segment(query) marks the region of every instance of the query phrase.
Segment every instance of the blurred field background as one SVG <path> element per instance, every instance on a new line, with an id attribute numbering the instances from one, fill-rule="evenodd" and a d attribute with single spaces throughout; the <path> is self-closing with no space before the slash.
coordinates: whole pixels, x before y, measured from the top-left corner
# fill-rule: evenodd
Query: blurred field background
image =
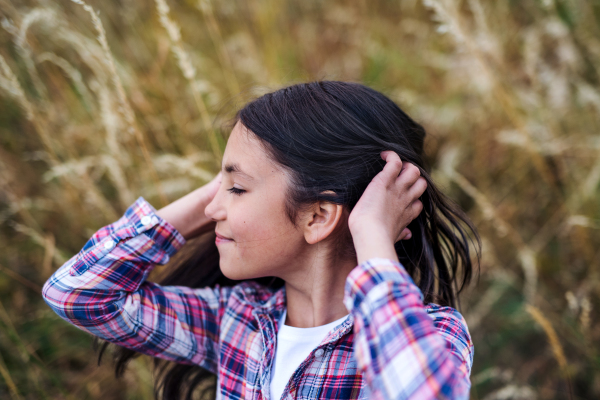
<path id="1" fill-rule="evenodd" d="M 77 252 L 97 229 L 117 219 L 139 195 L 159 208 L 212 178 L 225 145 L 220 126 L 248 98 L 292 83 L 320 79 L 360 81 L 388 95 L 428 130 L 427 147 L 436 180 L 473 218 L 484 240 L 480 279 L 462 296 L 462 308 L 475 342 L 472 399 L 600 399 L 600 89 L 600 2 L 579 0 L 409 0 L 329 1 L 221 0 L 91 1 L 87 2 L 0 0 L 0 345 L 0 399 L 152 399 L 152 374 L 148 358 L 134 360 L 124 379 L 116 380 L 109 362 L 97 367 L 89 336 L 64 322 L 45 305 L 40 294 L 41 286 L 56 268 Z"/>

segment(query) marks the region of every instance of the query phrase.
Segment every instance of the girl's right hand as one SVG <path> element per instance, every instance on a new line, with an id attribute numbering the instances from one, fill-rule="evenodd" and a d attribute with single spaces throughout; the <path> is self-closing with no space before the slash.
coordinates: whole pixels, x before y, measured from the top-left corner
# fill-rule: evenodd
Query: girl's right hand
<path id="1" fill-rule="evenodd" d="M 203 186 L 191 192 L 157 211 L 157 215 L 169 222 L 186 240 L 188 240 L 214 229 L 215 225 L 214 221 L 207 218 L 204 211 L 206 207 L 212 200 L 216 194 L 220 186 L 222 176 L 220 172 L 215 178 Z"/>

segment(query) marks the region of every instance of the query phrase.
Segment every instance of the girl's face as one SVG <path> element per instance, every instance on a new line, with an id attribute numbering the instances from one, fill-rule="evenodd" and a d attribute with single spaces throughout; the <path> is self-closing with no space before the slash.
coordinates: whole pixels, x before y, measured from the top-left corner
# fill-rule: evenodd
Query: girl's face
<path id="1" fill-rule="evenodd" d="M 216 222 L 217 246 L 220 256 L 220 268 L 226 277 L 237 280 L 255 278 L 266 276 L 281 276 L 284 271 L 293 267 L 294 261 L 302 259 L 301 254 L 308 246 L 303 233 L 292 224 L 285 212 L 285 204 L 288 181 L 287 173 L 268 157 L 258 138 L 239 122 L 233 128 L 224 153 L 222 171 L 223 175 L 221 184 L 214 198 L 205 210 L 205 214 Z"/>

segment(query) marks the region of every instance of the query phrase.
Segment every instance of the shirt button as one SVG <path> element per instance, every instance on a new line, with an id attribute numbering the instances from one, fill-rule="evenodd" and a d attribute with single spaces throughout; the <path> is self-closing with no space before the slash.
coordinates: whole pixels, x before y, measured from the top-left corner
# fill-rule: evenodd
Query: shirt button
<path id="1" fill-rule="evenodd" d="M 317 349 L 315 352 L 315 357 L 319 357 L 323 356 L 324 352 L 324 350 L 322 349 Z"/>
<path id="2" fill-rule="evenodd" d="M 152 220 L 150 216 L 145 216 L 141 218 L 141 222 L 143 225 L 147 225 L 151 224 Z"/>
<path id="3" fill-rule="evenodd" d="M 104 248 L 108 250 L 113 248 L 115 245 L 115 243 L 111 240 L 104 243 Z"/>

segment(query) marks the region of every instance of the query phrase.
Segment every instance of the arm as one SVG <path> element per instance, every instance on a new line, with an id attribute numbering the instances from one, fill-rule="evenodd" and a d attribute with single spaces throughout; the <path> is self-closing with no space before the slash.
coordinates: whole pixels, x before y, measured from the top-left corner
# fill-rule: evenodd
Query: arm
<path id="1" fill-rule="evenodd" d="M 381 153 L 386 165 L 367 187 L 349 217 L 349 225 L 357 255 L 359 265 L 349 275 L 346 281 L 344 303 L 355 318 L 355 353 L 357 361 L 376 399 L 465 399 L 469 397 L 470 382 L 469 377 L 472 361 L 473 347 L 465 321 L 457 311 L 449 307 L 424 306 L 422 293 L 398 260 L 394 244 L 403 237 L 404 229 L 421 211 L 423 206 L 418 199 L 424 192 L 427 185 L 418 168 L 410 163 L 402 164 L 397 154 L 389 151 Z"/>
<path id="2" fill-rule="evenodd" d="M 387 259 L 373 258 L 357 266 L 349 275 L 346 282 L 344 302 L 355 321 L 355 357 L 373 394 L 383 399 L 468 399 L 470 386 L 469 377 L 472 363 L 473 347 L 465 321 L 457 311 L 449 307 L 424 306 L 422 293 L 400 263 Z"/>
<path id="3" fill-rule="evenodd" d="M 218 327 L 231 288 L 216 288 L 194 289 L 183 287 L 163 287 L 145 280 L 155 265 L 167 263 L 172 255 L 185 244 L 186 239 L 143 198 L 139 198 L 126 212 L 122 218 L 96 232 L 80 252 L 57 270 L 44 285 L 43 292 L 44 299 L 57 314 L 77 327 L 101 338 L 145 354 L 184 363 L 197 364 L 216 372 L 218 349 Z M 202 232 L 202 227 L 195 232 Z"/>

